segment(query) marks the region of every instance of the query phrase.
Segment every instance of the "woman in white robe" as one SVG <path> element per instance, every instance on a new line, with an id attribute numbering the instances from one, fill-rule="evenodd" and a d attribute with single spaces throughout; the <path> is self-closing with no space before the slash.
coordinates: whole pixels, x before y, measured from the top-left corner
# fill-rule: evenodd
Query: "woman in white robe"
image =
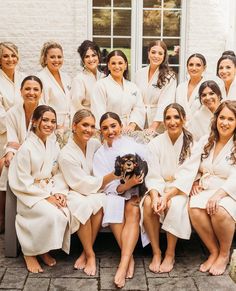
<path id="1" fill-rule="evenodd" d="M 16 69 L 19 62 L 19 58 L 18 49 L 13 43 L 9 42 L 0 43 L 0 156 L 2 156 L 4 150 L 3 148 L 5 144 L 6 140 L 6 124 L 5 120 L 6 112 L 14 105 L 21 101 L 20 87 L 22 81 L 25 76 L 25 74 Z"/>
<path id="2" fill-rule="evenodd" d="M 117 287 L 122 288 L 125 284 L 125 278 L 132 278 L 134 274 L 134 265 L 133 252 L 139 236 L 139 221 L 140 217 L 138 204 L 139 202 L 138 187 L 134 187 L 143 182 L 143 175 L 138 176 L 134 175 L 130 179 L 126 179 L 123 185 L 120 180 L 114 181 L 108 184 L 102 191 L 107 194 L 107 200 L 104 212 L 103 225 L 109 225 L 114 235 L 121 250 L 121 258 L 118 269 L 114 278 L 114 282 Z M 115 169 L 115 161 L 117 156 L 122 156 L 129 153 L 135 154 L 136 153 L 143 157 L 145 154 L 144 145 L 138 144 L 131 138 L 121 136 L 122 125 L 121 120 L 117 114 L 113 112 L 107 112 L 100 118 L 100 125 L 101 133 L 104 139 L 104 143 L 95 154 L 93 166 L 94 174 L 99 177 L 106 175 Z"/>
<path id="3" fill-rule="evenodd" d="M 99 126 L 99 120 L 103 114 L 109 111 L 114 112 L 119 115 L 124 126 L 123 130 L 128 131 L 134 131 L 136 127 L 143 130 L 145 117 L 145 111 L 140 90 L 138 88 L 135 83 L 128 81 L 128 62 L 127 58 L 123 52 L 119 50 L 113 50 L 107 57 L 107 76 L 97 82 L 91 99 L 91 110 L 95 116 L 97 129 Z"/>
<path id="4" fill-rule="evenodd" d="M 143 100 L 145 107 L 145 128 L 147 128 L 152 132 L 154 131 L 163 132 L 163 112 L 166 106 L 175 101 L 175 93 L 177 82 L 175 74 L 168 65 L 168 53 L 166 44 L 162 41 L 158 40 L 150 43 L 148 49 L 148 57 L 149 65 L 137 71 L 135 75 L 135 82 L 141 91 Z"/>
<path id="5" fill-rule="evenodd" d="M 143 216 L 141 220 L 142 238 L 150 240 L 153 252 L 153 256 L 152 261 L 149 266 L 150 270 L 155 273 L 162 272 L 170 272 L 174 266 L 175 252 L 175 248 L 178 238 L 189 239 L 191 234 L 191 227 L 187 207 L 189 191 L 192 185 L 185 181 L 184 186 L 175 196 L 167 197 L 166 192 L 171 189 L 177 173 L 184 162 L 191 156 L 193 141 L 192 135 L 184 127 L 186 119 L 186 115 L 182 106 L 176 103 L 172 103 L 165 108 L 164 115 L 164 122 L 166 131 L 152 140 L 148 145 L 148 162 L 149 170 L 146 179 L 146 183 L 148 190 L 141 202 L 141 212 Z M 167 238 L 167 248 L 163 262 L 161 264 L 161 254 L 159 242 L 160 223 L 162 223 L 162 229 L 166 230 Z M 145 232 L 148 237 L 144 236 Z"/>
<path id="6" fill-rule="evenodd" d="M 201 85 L 199 89 L 198 95 L 199 95 L 201 106 L 190 118 L 186 125 L 187 129 L 191 132 L 195 141 L 197 141 L 203 136 L 207 134 L 208 135 L 210 131 L 210 127 L 211 121 L 214 115 L 214 113 L 220 104 L 222 97 L 221 91 L 219 87 L 216 82 L 212 80 L 207 80 L 209 81 L 204 81 Z"/>
<path id="7" fill-rule="evenodd" d="M 53 42 L 46 42 L 41 50 L 40 63 L 43 68 L 37 75 L 41 80 L 43 84 L 43 93 L 42 95 L 43 103 L 54 108 L 57 113 L 58 122 L 57 129 L 58 137 L 61 137 L 60 145 L 62 146 L 64 141 L 65 144 L 69 135 L 68 131 L 70 128 L 71 122 L 70 118 L 71 98 L 70 94 L 71 84 L 71 80 L 69 76 L 65 73 L 60 70 L 63 64 L 64 59 L 63 54 L 63 50 L 60 44 Z"/>
<path id="8" fill-rule="evenodd" d="M 73 138 L 70 138 L 67 144 L 61 151 L 59 159 L 59 165 L 65 179 L 70 188 L 70 189 L 67 199 L 67 205 L 72 215 L 71 230 L 72 233 L 77 232 L 83 246 L 83 252 L 74 264 L 74 268 L 79 269 L 84 269 L 85 274 L 94 276 L 96 273 L 96 261 L 93 249 L 93 245 L 100 227 L 103 214 L 103 208 L 105 204 L 106 198 L 105 194 L 101 193 L 100 189 L 104 187 L 113 180 L 119 178 L 114 175 L 114 170 L 103 177 L 97 177 L 93 176 L 93 158 L 96 151 L 101 145 L 97 139 L 92 138 L 95 131 L 95 119 L 92 113 L 86 109 L 82 109 L 74 114 L 72 125 Z"/>
<path id="9" fill-rule="evenodd" d="M 30 125 L 30 120 L 34 110 L 38 105 L 41 96 L 42 90 L 42 83 L 38 77 L 32 76 L 27 76 L 22 82 L 20 91 L 22 96 L 20 101 L 14 106 L 7 111 L 5 120 L 6 124 L 7 132 L 7 137 L 5 147 L 5 151 L 0 160 L 0 194 L 1 198 L 0 217 L 0 228 L 4 230 L 5 212 L 5 203 L 7 180 L 8 168 L 13 157 L 15 153 L 20 146 L 26 138 L 26 133 L 27 129 Z"/>
<path id="10" fill-rule="evenodd" d="M 187 69 L 189 77 L 189 79 L 179 84 L 176 90 L 176 102 L 183 106 L 184 110 L 185 110 L 187 118 L 187 122 L 192 116 L 200 107 L 201 106 L 198 93 L 200 85 L 205 81 L 203 74 L 206 68 L 206 60 L 205 58 L 202 54 L 196 53 L 190 56 L 187 61 Z"/>
<path id="11" fill-rule="evenodd" d="M 217 65 L 217 75 L 223 82 L 223 84 L 221 88 L 223 100 L 236 100 L 236 57 L 234 56 L 228 55 L 224 55 L 218 60 Z"/>
<path id="12" fill-rule="evenodd" d="M 235 146 L 236 132 L 236 101 L 223 101 L 214 114 L 210 135 L 202 138 L 192 156 L 188 162 L 188 169 L 181 169 L 178 174 L 183 177 L 187 173 L 191 173 L 192 177 L 188 175 L 186 181 L 189 183 L 195 180 L 191 192 L 189 213 L 192 224 L 198 234 L 206 246 L 209 252 L 209 256 L 207 260 L 201 264 L 199 270 L 202 272 L 208 272 L 212 275 L 220 275 L 224 273 L 229 260 L 231 246 L 235 230 L 236 214 L 236 186 L 235 182 L 236 178 L 236 163 L 235 154 L 236 150 Z M 166 195 L 178 192 L 180 188 L 178 180 L 174 182 L 174 186 Z"/>
<path id="13" fill-rule="evenodd" d="M 84 69 L 80 72 L 73 78 L 71 88 L 71 106 L 72 104 L 71 113 L 74 114 L 78 110 L 83 108 L 90 109 L 91 105 L 91 98 L 93 90 L 97 81 L 105 77 L 104 73 L 98 69 L 101 57 L 100 47 L 95 43 L 89 40 L 84 40 L 77 50 L 79 54 L 81 59 L 81 63 Z"/>
<path id="14" fill-rule="evenodd" d="M 53 108 L 45 105 L 40 105 L 35 109 L 32 119 L 32 130 L 30 135 L 17 152 L 11 163 L 9 170 L 9 183 L 11 188 L 17 199 L 16 231 L 22 250 L 28 271 L 35 273 L 44 272 L 38 261 L 36 256 L 40 255 L 45 264 L 53 267 L 56 263 L 54 258 L 50 256 L 49 251 L 62 248 L 65 252 L 69 253 L 70 243 L 69 216 L 69 211 L 66 207 L 66 196 L 68 192 L 68 188 L 58 167 L 58 163 L 59 147 L 54 139 L 47 138 L 54 132 L 56 125 L 56 114 Z"/>

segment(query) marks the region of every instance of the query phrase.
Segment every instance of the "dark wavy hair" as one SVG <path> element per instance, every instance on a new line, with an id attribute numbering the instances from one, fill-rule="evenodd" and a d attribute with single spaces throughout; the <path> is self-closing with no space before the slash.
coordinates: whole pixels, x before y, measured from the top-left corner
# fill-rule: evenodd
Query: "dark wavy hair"
<path id="1" fill-rule="evenodd" d="M 30 131 L 31 129 L 34 133 L 35 132 L 35 128 L 33 124 L 33 121 L 37 121 L 41 119 L 42 118 L 44 113 L 49 111 L 50 112 L 54 113 L 56 121 L 57 119 L 56 111 L 50 106 L 46 105 L 39 105 L 34 111 L 32 117 L 32 123 Z"/>
<path id="2" fill-rule="evenodd" d="M 202 155 L 201 156 L 201 160 L 206 159 L 209 155 L 214 145 L 214 143 L 219 141 L 219 133 L 217 127 L 217 121 L 219 116 L 221 112 L 224 108 L 228 108 L 234 115 L 236 119 L 236 101 L 230 101 L 228 100 L 221 103 L 215 112 L 211 124 L 211 131 L 208 140 L 207 144 L 204 146 Z M 233 165 L 236 164 L 236 127 L 234 130 L 233 137 L 233 141 L 234 145 L 231 151 L 230 159 Z"/>
<path id="3" fill-rule="evenodd" d="M 28 75 L 30 76 L 25 77 L 21 83 L 21 85 L 20 89 L 22 90 L 24 86 L 25 82 L 30 80 L 31 81 L 35 81 L 40 85 L 41 91 L 43 90 L 43 86 L 42 82 L 37 76 L 33 75 Z"/>
<path id="4" fill-rule="evenodd" d="M 170 82 L 171 79 L 176 79 L 176 75 L 174 71 L 169 67 L 168 60 L 168 52 L 167 47 L 164 41 L 160 40 L 156 40 L 149 43 L 148 49 L 148 53 L 150 52 L 151 48 L 155 46 L 159 46 L 163 48 L 164 52 L 164 58 L 162 63 L 160 64 L 159 69 L 159 73 L 157 82 L 156 87 L 160 89 Z"/>
<path id="5" fill-rule="evenodd" d="M 118 56 L 122 57 L 125 62 L 127 65 L 127 67 L 123 74 L 123 77 L 128 80 L 129 78 L 128 61 L 127 57 L 126 56 L 123 51 L 119 50 L 114 50 L 112 51 L 107 55 L 106 60 L 106 65 L 104 69 L 104 73 L 105 73 L 107 77 L 110 73 L 110 72 L 108 68 L 108 64 L 110 60 L 113 56 Z"/>
<path id="6" fill-rule="evenodd" d="M 190 145 L 193 144 L 193 137 L 191 133 L 186 129 L 183 126 L 183 144 L 179 158 L 179 165 L 181 165 L 185 160 L 185 159 L 191 155 Z M 163 120 L 165 121 L 167 113 L 167 111 L 171 108 L 175 109 L 178 113 L 183 123 L 186 119 L 186 114 L 184 109 L 180 104 L 176 103 L 170 103 L 165 109 L 163 115 Z"/>
<path id="7" fill-rule="evenodd" d="M 117 121 L 120 126 L 122 126 L 122 122 L 118 114 L 117 114 L 113 112 L 107 112 L 105 113 L 101 116 L 99 124 L 101 128 L 101 124 L 103 123 L 103 121 L 109 118 L 111 118 Z"/>
<path id="8" fill-rule="evenodd" d="M 206 64 L 206 59 L 205 58 L 202 54 L 198 53 L 193 53 L 195 54 L 190 55 L 187 60 L 187 67 L 189 63 L 191 59 L 191 58 L 195 57 L 200 59 L 205 67 L 207 63 Z"/>
<path id="9" fill-rule="evenodd" d="M 218 72 L 219 72 L 220 63 L 224 60 L 231 60 L 235 67 L 236 67 L 236 57 L 231 55 L 222 55 L 219 59 L 217 63 L 216 75 L 219 77 L 220 77 Z"/>
<path id="10" fill-rule="evenodd" d="M 78 48 L 77 51 L 79 53 L 81 60 L 81 65 L 84 66 L 84 59 L 88 50 L 89 49 L 90 49 L 98 56 L 99 62 L 100 64 L 101 60 L 101 52 L 99 47 L 95 42 L 88 40 L 84 40 Z"/>
<path id="11" fill-rule="evenodd" d="M 220 89 L 218 85 L 215 81 L 211 80 L 208 80 L 204 82 L 200 85 L 198 93 L 199 95 L 199 99 L 201 104 L 202 104 L 201 97 L 202 94 L 205 88 L 209 87 L 214 93 L 218 96 L 219 100 L 222 100 L 222 94 Z"/>

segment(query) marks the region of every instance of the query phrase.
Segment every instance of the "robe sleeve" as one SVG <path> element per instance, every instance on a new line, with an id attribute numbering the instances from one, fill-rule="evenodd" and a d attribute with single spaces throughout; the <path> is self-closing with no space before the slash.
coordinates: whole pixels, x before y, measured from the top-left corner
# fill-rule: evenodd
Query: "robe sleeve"
<path id="1" fill-rule="evenodd" d="M 97 193 L 101 187 L 103 182 L 103 177 L 97 177 L 90 175 L 89 175 L 83 170 L 82 165 L 81 163 L 78 163 L 78 160 L 74 159 L 72 154 L 66 154 L 64 155 L 62 154 L 59 158 L 59 164 L 62 172 L 67 183 L 71 189 L 84 195 L 89 195 L 95 193 Z"/>
<path id="2" fill-rule="evenodd" d="M 154 117 L 154 121 L 157 121 L 162 122 L 163 120 L 163 113 L 166 106 L 175 101 L 175 94 L 177 82 L 175 78 L 171 78 L 168 84 L 165 85 L 161 90 L 157 106 L 157 110 L 155 115 Z"/>
<path id="3" fill-rule="evenodd" d="M 99 124 L 101 116 L 108 110 L 106 110 L 107 96 L 106 89 L 104 84 L 102 81 L 102 80 L 97 82 L 93 93 L 91 97 L 91 110 L 93 113 L 95 117 L 96 123 L 96 127 L 99 128 Z"/>
<path id="4" fill-rule="evenodd" d="M 31 157 L 30 159 L 31 154 L 29 150 L 25 147 L 21 147 L 12 161 L 9 168 L 8 179 L 9 177 L 9 184 L 13 192 L 20 201 L 27 206 L 31 208 L 39 201 L 46 198 L 50 196 L 50 193 L 44 189 L 37 187 L 34 182 L 34 178 L 31 174 Z"/>
<path id="5" fill-rule="evenodd" d="M 151 190 L 156 190 L 162 195 L 163 195 L 165 186 L 165 182 L 160 172 L 160 165 L 158 151 L 158 146 L 156 145 L 152 142 L 151 141 L 148 145 L 148 152 L 147 156 L 148 168 L 148 173 L 145 179 L 145 182 L 148 189 L 148 193 Z"/>
<path id="6" fill-rule="evenodd" d="M 6 132 L 6 111 L 4 107 L 4 103 L 3 105 L 4 101 L 2 94 L 1 96 L 1 91 L 0 93 L 0 134 L 2 134 Z"/>
<path id="7" fill-rule="evenodd" d="M 236 200 L 236 167 L 235 165 L 231 165 L 232 168 L 231 169 L 230 174 L 226 181 L 225 182 L 220 188 L 224 190 L 232 199 Z"/>
<path id="8" fill-rule="evenodd" d="M 6 119 L 7 137 L 7 142 L 15 142 L 19 143 L 19 139 L 18 137 L 15 118 L 14 111 L 13 114 L 11 110 L 9 110 L 6 115 Z M 17 153 L 17 150 L 10 147 L 7 147 L 6 149 L 6 153 L 9 152 Z"/>
<path id="9" fill-rule="evenodd" d="M 71 111 L 73 115 L 77 110 L 84 108 L 84 107 L 81 102 L 85 97 L 86 93 L 85 91 L 85 87 L 83 82 L 79 76 L 77 76 L 73 79 L 71 87 Z"/>
<path id="10" fill-rule="evenodd" d="M 129 122 L 129 123 L 132 122 L 136 123 L 139 127 L 141 129 L 145 128 L 144 127 L 145 117 L 145 107 L 143 102 L 142 95 L 136 84 L 134 84 L 136 88 L 137 87 L 136 96 L 136 103 L 133 108 L 130 115 Z"/>

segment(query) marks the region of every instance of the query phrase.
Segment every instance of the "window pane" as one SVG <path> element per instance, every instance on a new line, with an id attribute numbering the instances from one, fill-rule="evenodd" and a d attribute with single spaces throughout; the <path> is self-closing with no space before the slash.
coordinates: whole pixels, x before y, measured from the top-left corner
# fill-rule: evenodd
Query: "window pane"
<path id="1" fill-rule="evenodd" d="M 128 60 L 129 65 L 130 64 L 131 56 L 131 40 L 129 37 L 128 39 L 122 38 L 114 38 L 113 41 L 113 45 L 114 49 L 118 49 L 122 50 L 125 54 Z"/>
<path id="2" fill-rule="evenodd" d="M 152 11 L 144 10 L 143 13 L 143 36 L 157 36 L 161 35 L 161 11 Z"/>
<path id="3" fill-rule="evenodd" d="M 102 7 L 111 6 L 111 0 L 93 0 L 93 6 Z"/>
<path id="4" fill-rule="evenodd" d="M 163 36 L 180 36 L 180 11 L 164 11 L 163 22 Z"/>
<path id="5" fill-rule="evenodd" d="M 160 8 L 161 6 L 161 0 L 144 0 L 143 3 L 143 7 L 146 8 Z"/>
<path id="6" fill-rule="evenodd" d="M 114 7 L 131 7 L 131 0 L 114 0 L 113 3 L 114 3 Z"/>
<path id="7" fill-rule="evenodd" d="M 94 10 L 93 11 L 93 35 L 110 35 L 111 33 L 111 13 L 110 9 L 96 9 Z"/>
<path id="8" fill-rule="evenodd" d="M 164 8 L 181 8 L 181 0 L 164 0 Z"/>
<path id="9" fill-rule="evenodd" d="M 100 48 L 101 52 L 101 63 L 106 63 L 106 57 L 111 50 L 110 47 L 111 49 L 111 39 L 109 38 L 93 38 L 93 41 L 97 43 L 97 44 Z M 102 68 L 104 67 L 103 65 Z"/>
<path id="10" fill-rule="evenodd" d="M 113 17 L 114 25 L 114 29 L 113 31 L 114 35 L 129 36 L 131 35 L 131 11 L 129 10 L 114 10 L 114 19 Z"/>

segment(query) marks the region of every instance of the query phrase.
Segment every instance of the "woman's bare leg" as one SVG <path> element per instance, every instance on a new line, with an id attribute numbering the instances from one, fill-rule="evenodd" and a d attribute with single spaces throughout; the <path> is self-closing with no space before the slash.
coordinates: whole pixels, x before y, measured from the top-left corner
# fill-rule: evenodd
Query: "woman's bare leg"
<path id="1" fill-rule="evenodd" d="M 189 208 L 189 213 L 192 224 L 194 228 L 206 246 L 210 254 L 208 258 L 205 262 L 201 264 L 199 269 L 201 272 L 205 272 L 209 271 L 213 264 L 216 260 L 218 256 L 219 252 L 219 247 L 216 236 L 214 232 L 212 224 L 210 218 L 205 209 L 193 208 Z"/>
<path id="2" fill-rule="evenodd" d="M 211 267 L 209 271 L 212 275 L 222 275 L 225 271 L 227 265 L 229 261 L 230 251 L 231 246 L 235 230 L 235 222 L 233 219 L 225 209 L 221 207 L 220 206 L 217 212 L 217 213 L 211 216 L 211 219 L 214 231 L 219 242 L 220 247 L 220 251 L 218 256 L 216 260 Z"/>
<path id="3" fill-rule="evenodd" d="M 114 282 L 117 287 L 121 288 L 125 285 L 125 281 L 127 272 L 132 256 L 133 252 L 138 240 L 139 234 L 139 227 L 140 213 L 137 201 L 137 197 L 133 197 L 128 201 L 126 202 L 125 209 L 125 222 L 121 237 L 121 258 L 119 266 L 114 278 Z"/>
<path id="4" fill-rule="evenodd" d="M 28 271 L 34 273 L 42 273 L 43 271 L 43 270 L 40 265 L 36 257 L 37 256 L 25 256 L 24 254 L 24 258 L 26 265 Z"/>
<path id="5" fill-rule="evenodd" d="M 163 261 L 160 266 L 160 272 L 162 273 L 166 272 L 170 272 L 173 268 L 175 260 L 175 251 L 176 245 L 178 238 L 172 234 L 168 232 L 167 233 L 167 249 L 165 253 L 165 257 Z"/>
<path id="6" fill-rule="evenodd" d="M 159 220 L 160 218 L 158 215 L 154 214 L 153 210 L 151 206 L 151 201 L 150 196 L 147 196 L 144 201 L 144 210 L 143 208 L 144 214 L 144 226 L 145 230 L 147 233 L 150 240 L 151 246 L 152 246 L 153 256 L 152 260 L 149 266 L 150 271 L 151 271 L 158 274 L 159 270 L 161 262 L 161 252 L 159 242 L 160 224 Z"/>

